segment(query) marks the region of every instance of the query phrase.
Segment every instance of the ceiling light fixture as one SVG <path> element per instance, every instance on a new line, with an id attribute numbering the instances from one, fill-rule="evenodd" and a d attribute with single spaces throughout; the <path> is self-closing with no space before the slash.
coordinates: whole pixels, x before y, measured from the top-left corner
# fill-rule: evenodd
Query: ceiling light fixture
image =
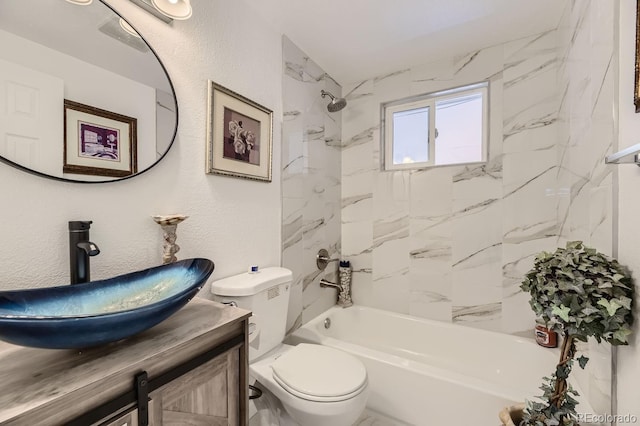
<path id="1" fill-rule="evenodd" d="M 135 37 L 140 38 L 142 38 L 140 36 L 134 28 L 127 22 L 122 18 L 119 18 L 119 23 L 121 28 L 127 33 Z"/>
<path id="2" fill-rule="evenodd" d="M 190 4 L 190 0 L 151 0 L 152 5 L 159 11 L 163 14 L 173 19 L 180 20 L 184 20 L 189 19 L 192 15 L 192 8 Z"/>
<path id="3" fill-rule="evenodd" d="M 192 8 L 189 0 L 129 0 L 134 4 L 148 12 L 169 25 L 174 20 L 185 20 L 192 16 Z"/>
<path id="4" fill-rule="evenodd" d="M 91 4 L 93 0 L 65 0 L 68 2 L 73 4 L 86 6 Z"/>

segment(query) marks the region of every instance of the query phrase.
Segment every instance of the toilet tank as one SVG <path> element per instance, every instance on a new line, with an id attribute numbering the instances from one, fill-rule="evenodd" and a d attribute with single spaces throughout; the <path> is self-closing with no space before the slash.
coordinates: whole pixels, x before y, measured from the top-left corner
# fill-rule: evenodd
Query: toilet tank
<path id="1" fill-rule="evenodd" d="M 282 343 L 285 335 L 289 297 L 292 278 L 292 271 L 279 267 L 267 267 L 253 273 L 245 273 L 229 277 L 213 282 L 211 288 L 215 301 L 222 302 L 235 302 L 238 307 L 252 311 L 252 315 L 249 321 L 249 361 L 252 361 Z"/>

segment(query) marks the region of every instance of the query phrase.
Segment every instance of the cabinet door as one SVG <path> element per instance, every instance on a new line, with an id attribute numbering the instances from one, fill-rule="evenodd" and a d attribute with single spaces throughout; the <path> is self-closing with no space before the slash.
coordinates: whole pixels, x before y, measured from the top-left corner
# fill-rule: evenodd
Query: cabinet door
<path id="1" fill-rule="evenodd" d="M 154 426 L 223 426 L 235 426 L 239 424 L 240 350 L 236 348 L 222 354 L 151 393 L 150 396 L 154 403 L 150 410 L 150 424 Z"/>
<path id="2" fill-rule="evenodd" d="M 99 423 L 99 426 L 138 426 L 138 410 L 134 409 L 126 413 L 106 421 L 106 422 Z"/>

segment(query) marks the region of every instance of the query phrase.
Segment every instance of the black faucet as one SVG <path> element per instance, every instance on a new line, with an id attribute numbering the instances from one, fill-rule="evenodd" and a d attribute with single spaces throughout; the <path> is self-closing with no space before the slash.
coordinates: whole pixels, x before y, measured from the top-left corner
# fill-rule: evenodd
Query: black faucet
<path id="1" fill-rule="evenodd" d="M 92 221 L 69 221 L 69 239 L 70 261 L 70 272 L 71 284 L 76 284 L 90 281 L 90 264 L 89 257 L 98 255 L 101 252 L 95 243 L 89 241 L 89 232 Z"/>

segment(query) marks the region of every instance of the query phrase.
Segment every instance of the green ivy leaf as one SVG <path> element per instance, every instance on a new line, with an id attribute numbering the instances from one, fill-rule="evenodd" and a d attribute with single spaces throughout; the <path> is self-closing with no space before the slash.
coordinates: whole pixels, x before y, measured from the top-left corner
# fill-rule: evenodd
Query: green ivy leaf
<path id="1" fill-rule="evenodd" d="M 589 358 L 588 358 L 583 355 L 577 359 L 579 364 L 582 370 L 583 369 L 584 369 L 587 364 L 587 363 L 589 360 Z"/>
<path id="2" fill-rule="evenodd" d="M 622 279 L 626 277 L 622 274 L 616 273 L 611 277 L 614 282 L 618 282 Z"/>
<path id="3" fill-rule="evenodd" d="M 628 337 L 633 332 L 629 329 L 622 329 L 618 330 L 613 333 L 613 337 L 616 341 L 621 343 L 624 344 L 628 344 L 627 336 Z"/>
<path id="4" fill-rule="evenodd" d="M 566 248 L 569 249 L 577 249 L 582 247 L 582 241 L 569 241 L 568 243 L 567 241 Z"/>
<path id="5" fill-rule="evenodd" d="M 617 310 L 621 307 L 622 307 L 615 299 L 609 302 L 609 301 L 605 299 L 602 299 L 598 300 L 597 304 L 603 306 L 607 311 L 610 317 L 614 316 Z"/>
<path id="6" fill-rule="evenodd" d="M 552 310 L 552 314 L 558 316 L 566 322 L 568 322 L 569 318 L 570 308 L 563 305 L 560 305 L 560 307 L 556 306 L 554 306 Z"/>
<path id="7" fill-rule="evenodd" d="M 622 296 L 618 299 L 617 299 L 621 306 L 628 310 L 631 310 L 631 306 L 632 300 L 631 298 L 624 296 Z"/>
<path id="8" fill-rule="evenodd" d="M 597 314 L 599 311 L 599 309 L 592 307 L 594 306 L 588 305 L 582 310 L 583 315 L 587 317 L 589 317 L 594 314 Z M 589 319 L 590 318 L 585 318 L 585 320 Z"/>
<path id="9" fill-rule="evenodd" d="M 558 273 L 567 277 L 571 280 L 575 280 L 575 276 L 572 271 L 569 267 L 565 267 L 565 269 L 563 269 Z"/>

